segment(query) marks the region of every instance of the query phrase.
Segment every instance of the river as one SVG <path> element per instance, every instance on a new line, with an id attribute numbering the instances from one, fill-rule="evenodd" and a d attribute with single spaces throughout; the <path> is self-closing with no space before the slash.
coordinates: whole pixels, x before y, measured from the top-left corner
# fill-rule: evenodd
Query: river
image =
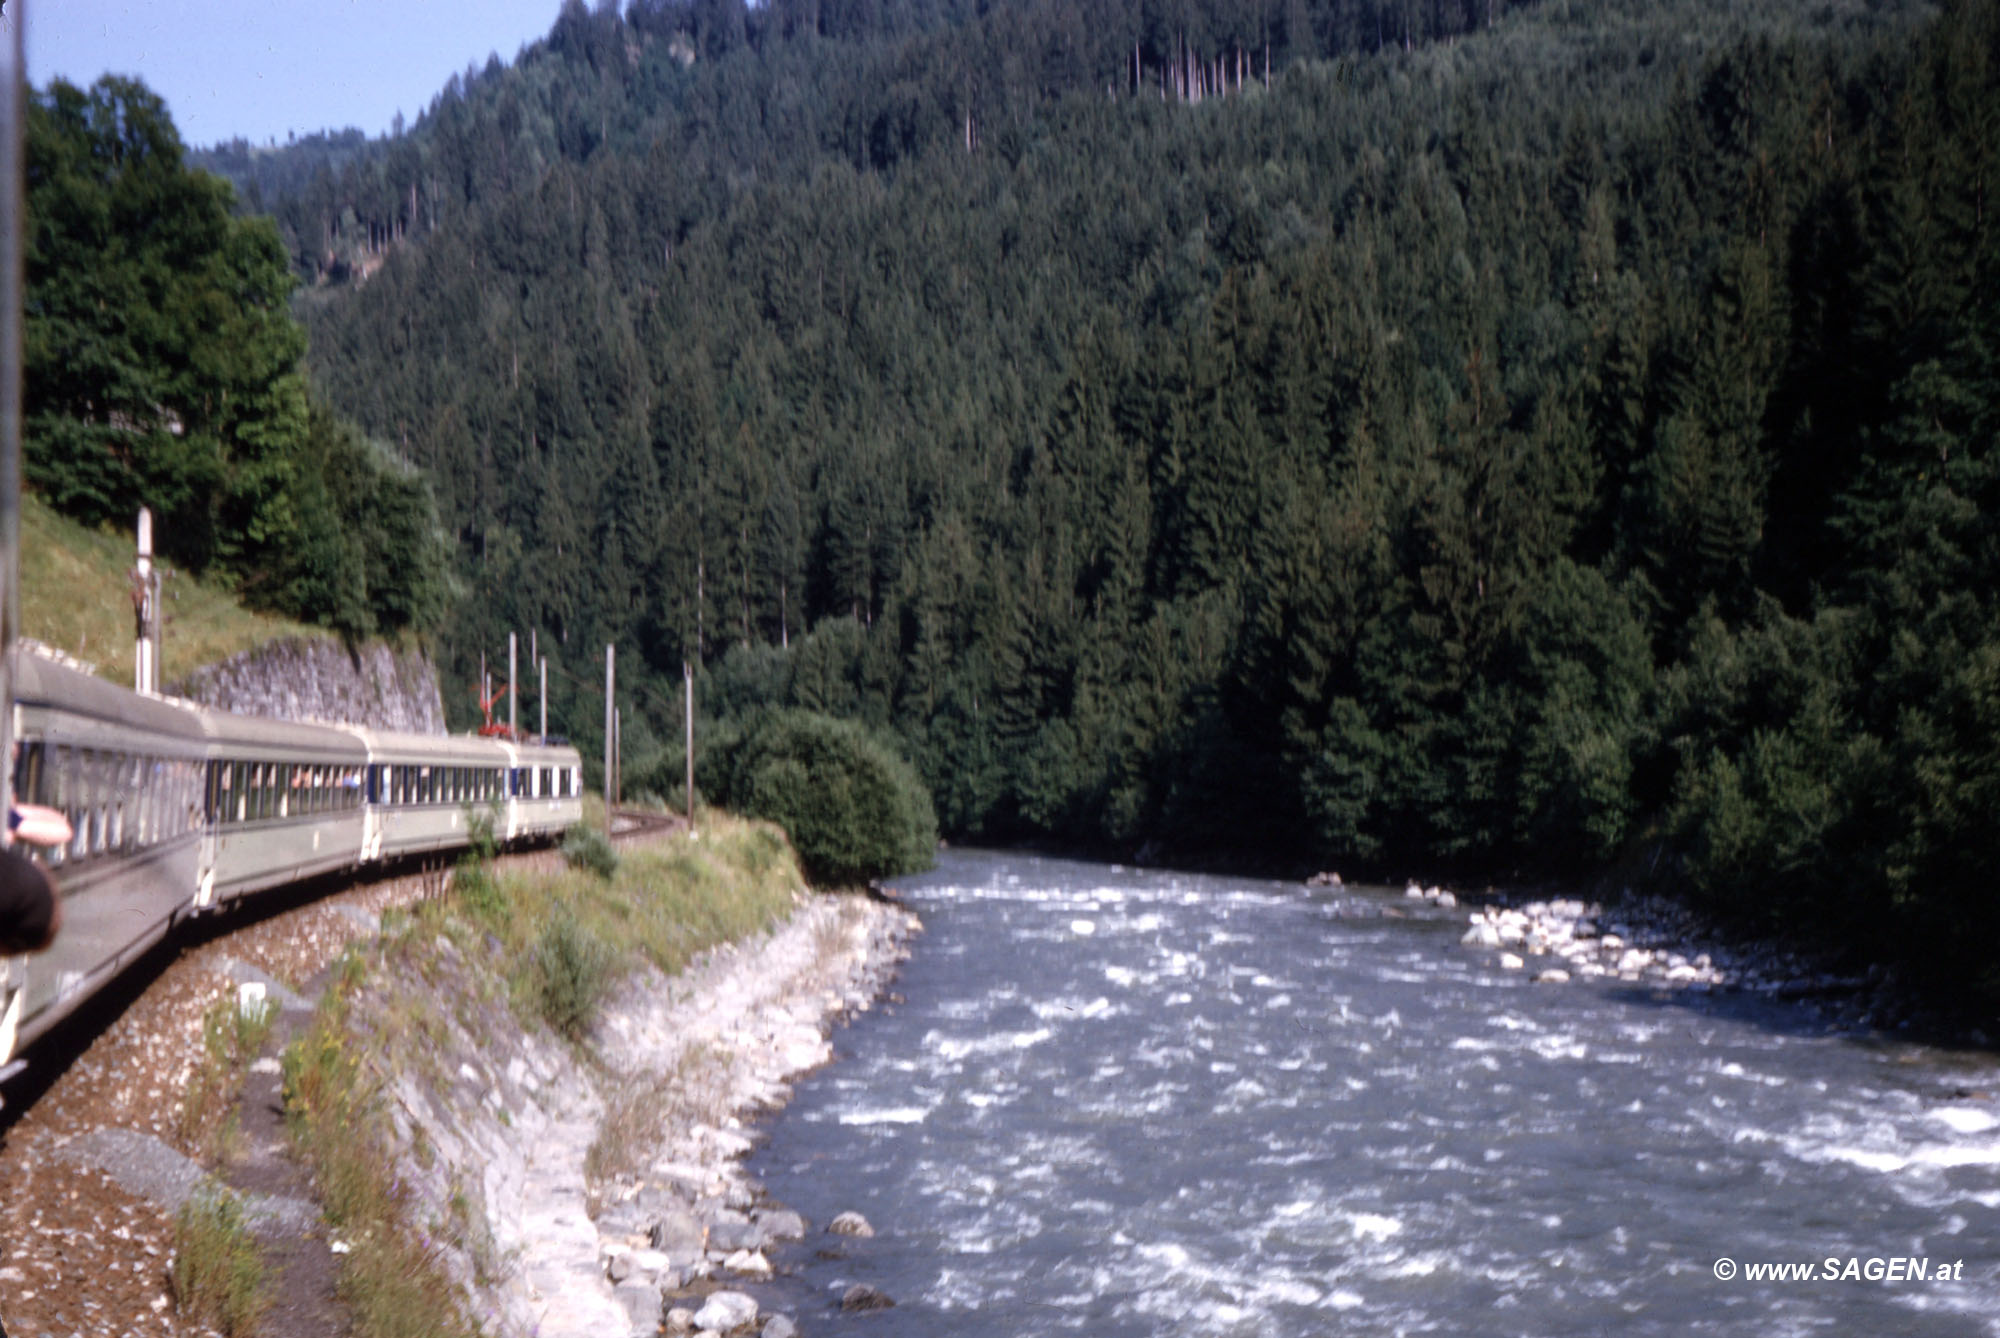
<path id="1" fill-rule="evenodd" d="M 1466 914 L 1414 905 L 1385 889 L 1333 889 L 953 850 L 929 873 L 897 884 L 928 926 L 894 988 L 903 996 L 836 1035 L 840 1059 L 802 1084 L 751 1163 L 771 1194 L 819 1223 L 856 1208 L 878 1227 L 873 1239 L 818 1237 L 779 1256 L 781 1291 L 808 1333 L 907 1335 L 1729 1334 L 2000 1334 L 2000 1069 L 1993 1057 L 1832 1035 L 1793 1007 L 1726 994 L 1707 997 L 1600 982 L 1537 986 L 1460 941 Z M 1803 1264 L 1846 1272 L 1852 1259 L 1860 1279 L 1750 1281 L 1752 1266 Z M 899 1303 L 880 1313 L 841 1315 L 831 1303 L 856 1281 L 879 1287 Z M 1927 1280 L 1865 1276 L 1908 1258 L 1926 1263 Z"/>

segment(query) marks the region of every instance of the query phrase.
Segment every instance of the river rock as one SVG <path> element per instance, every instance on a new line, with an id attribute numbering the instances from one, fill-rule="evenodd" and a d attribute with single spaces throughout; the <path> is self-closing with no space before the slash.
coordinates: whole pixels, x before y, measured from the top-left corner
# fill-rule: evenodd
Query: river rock
<path id="1" fill-rule="evenodd" d="M 1566 970 L 1559 968 L 1549 968 L 1537 973 L 1533 978 L 1534 983 L 1545 983 L 1554 984 L 1567 983 L 1571 978 L 1570 973 Z"/>
<path id="2" fill-rule="evenodd" d="M 758 1306 L 753 1298 L 742 1292 L 723 1290 L 709 1295 L 699 1310 L 693 1314 L 692 1323 L 696 1329 L 713 1332 L 726 1332 L 754 1324 L 758 1315 Z"/>
<path id="3" fill-rule="evenodd" d="M 866 1312 L 890 1308 L 895 1304 L 894 1300 L 879 1289 L 867 1284 L 858 1283 L 849 1287 L 842 1296 L 841 1309 L 847 1312 Z"/>
<path id="4" fill-rule="evenodd" d="M 674 1204 L 665 1208 L 649 1227 L 647 1234 L 652 1248 L 667 1255 L 677 1267 L 685 1268 L 702 1254 L 704 1243 L 702 1227 L 691 1212 L 682 1205 Z"/>
<path id="5" fill-rule="evenodd" d="M 1499 960 L 1502 967 L 1509 970 L 1521 970 L 1525 965 L 1524 959 L 1513 953 L 1503 953 Z"/>
<path id="6" fill-rule="evenodd" d="M 665 1326 L 668 1332 L 678 1334 L 694 1332 L 695 1311 L 684 1307 L 675 1307 L 668 1310 L 665 1316 Z"/>
<path id="7" fill-rule="evenodd" d="M 740 1275 L 768 1278 L 772 1273 L 772 1266 L 760 1251 L 748 1249 L 740 1249 L 727 1256 L 722 1262 L 724 1268 Z"/>
<path id="8" fill-rule="evenodd" d="M 872 1237 L 875 1233 L 873 1227 L 863 1215 L 853 1210 L 846 1210 L 834 1217 L 827 1227 L 828 1231 L 834 1234 L 861 1237 Z"/>
<path id="9" fill-rule="evenodd" d="M 789 1210 L 776 1209 L 759 1212 L 753 1220 L 767 1244 L 775 1241 L 802 1240 L 807 1233 L 808 1227 L 804 1218 L 799 1214 Z"/>
<path id="10" fill-rule="evenodd" d="M 1474 923 L 1461 938 L 1461 942 L 1469 945 L 1483 947 L 1499 947 L 1501 942 L 1498 928 L 1491 923 L 1481 920 Z"/>
<path id="11" fill-rule="evenodd" d="M 782 1315 L 773 1315 L 766 1322 L 761 1332 L 760 1338 L 797 1338 L 798 1330 L 796 1325 L 789 1317 Z"/>
<path id="12" fill-rule="evenodd" d="M 754 1250 L 762 1247 L 763 1241 L 762 1235 L 758 1228 L 746 1220 L 721 1220 L 711 1224 L 708 1231 L 707 1245 L 710 1252 L 732 1253 L 743 1250 Z M 741 1216 L 731 1212 L 731 1217 Z"/>

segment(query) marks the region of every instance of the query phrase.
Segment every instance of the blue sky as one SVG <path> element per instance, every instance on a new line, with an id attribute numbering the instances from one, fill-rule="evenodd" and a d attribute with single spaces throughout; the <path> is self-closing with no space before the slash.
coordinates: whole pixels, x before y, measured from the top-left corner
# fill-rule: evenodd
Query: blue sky
<path id="1" fill-rule="evenodd" d="M 185 143 L 203 147 L 238 136 L 260 143 L 323 129 L 359 128 L 372 135 L 386 133 L 399 110 L 412 123 L 452 74 L 495 54 L 510 62 L 523 44 L 547 35 L 561 0 L 167 0 L 15 0 L 26 10 L 28 75 L 38 89 L 58 76 L 86 86 L 104 72 L 136 76 L 166 100 Z M 8 22 L 17 4 L 7 4 Z"/>

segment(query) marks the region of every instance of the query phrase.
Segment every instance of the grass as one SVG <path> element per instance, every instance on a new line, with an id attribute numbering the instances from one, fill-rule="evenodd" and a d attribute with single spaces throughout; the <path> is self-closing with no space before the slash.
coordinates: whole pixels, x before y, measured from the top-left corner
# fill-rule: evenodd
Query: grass
<path id="1" fill-rule="evenodd" d="M 30 493 L 21 499 L 20 632 L 95 665 L 101 677 L 124 685 L 133 681 L 134 625 L 129 574 L 135 559 L 131 534 L 92 530 L 59 515 Z M 206 583 L 184 573 L 173 573 L 163 580 L 164 625 L 161 682 L 170 685 L 202 666 L 283 637 L 326 637 L 329 632 L 242 607 L 228 586 Z"/>
<path id="2" fill-rule="evenodd" d="M 175 1220 L 170 1284 L 178 1311 L 184 1317 L 212 1326 L 228 1338 L 253 1332 L 270 1303 L 264 1264 L 248 1229 L 240 1199 L 211 1184 L 197 1191 L 182 1207 Z"/>
<path id="3" fill-rule="evenodd" d="M 564 914 L 589 935 L 669 974 L 677 974 L 694 955 L 714 945 L 770 926 L 791 907 L 803 881 L 781 832 L 773 826 L 712 812 L 706 816 L 697 840 L 682 838 L 626 849 L 611 878 L 572 869 L 554 873 L 503 873 L 498 879 L 504 914 L 488 922 L 510 962 L 528 963 L 551 923 Z M 613 974 L 631 961 L 611 963 Z"/>
<path id="4" fill-rule="evenodd" d="M 179 1129 L 184 1146 L 195 1149 L 210 1166 L 231 1158 L 239 1135 L 236 1099 L 241 1090 L 245 1070 L 261 1049 L 280 1011 L 274 1001 L 268 999 L 248 1009 L 240 1008 L 234 991 L 214 1001 L 203 1015 L 203 1049 L 186 1082 L 181 1103 Z"/>

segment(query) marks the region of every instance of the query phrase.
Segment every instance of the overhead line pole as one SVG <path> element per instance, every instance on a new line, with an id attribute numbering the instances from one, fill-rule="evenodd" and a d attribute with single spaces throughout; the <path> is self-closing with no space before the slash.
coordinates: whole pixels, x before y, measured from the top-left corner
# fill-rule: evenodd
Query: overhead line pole
<path id="1" fill-rule="evenodd" d="M 18 623 L 18 576 L 20 505 L 20 439 L 23 396 L 24 222 L 24 126 L 26 107 L 26 78 L 23 0 L 16 0 L 5 44 L 7 63 L 0 96 L 6 99 L 4 116 L 0 116 L 0 759 L 12 758 L 13 655 Z M 0 767 L 0 801 L 12 808 L 12 763 Z"/>
<path id="2" fill-rule="evenodd" d="M 510 741 L 519 742 L 517 713 L 518 693 L 517 660 L 517 634 L 510 631 L 508 639 L 508 657 L 509 671 L 508 676 L 509 732 Z"/>
<path id="3" fill-rule="evenodd" d="M 694 776 L 692 675 L 691 664 L 684 660 L 684 712 L 685 796 L 689 829 L 693 832 L 695 820 L 695 793 Z"/>
<path id="4" fill-rule="evenodd" d="M 616 724 L 614 700 L 615 682 L 615 645 L 607 642 L 605 652 L 605 695 L 603 787 L 606 810 L 606 835 L 611 833 L 611 813 L 614 739 Z"/>

